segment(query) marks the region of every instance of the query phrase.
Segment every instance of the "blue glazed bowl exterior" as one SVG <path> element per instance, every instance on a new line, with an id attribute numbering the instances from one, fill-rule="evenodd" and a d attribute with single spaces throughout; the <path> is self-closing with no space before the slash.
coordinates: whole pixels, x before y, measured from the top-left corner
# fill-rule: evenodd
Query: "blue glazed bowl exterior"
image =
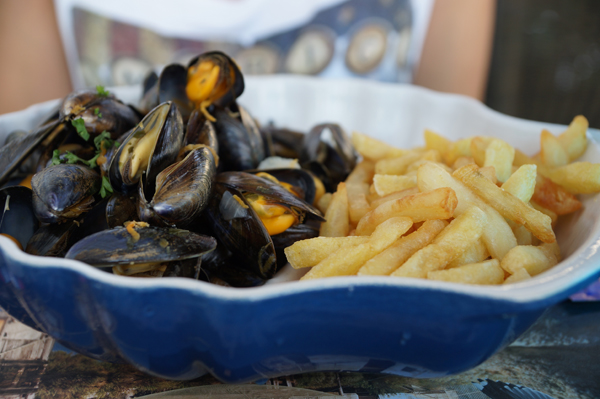
<path id="1" fill-rule="evenodd" d="M 81 263 L 65 259 L 32 257 L 18 250 L 12 243 L 0 236 L 0 305 L 16 318 L 51 335 L 67 348 L 99 360 L 130 363 L 153 375 L 171 379 L 192 379 L 208 372 L 225 382 L 242 382 L 296 373 L 325 370 L 375 372 L 425 378 L 458 373 L 476 366 L 517 338 L 549 307 L 592 282 L 600 273 L 600 254 L 596 253 L 600 239 L 600 206 L 591 195 L 583 199 L 585 210 L 566 219 L 557 233 L 565 260 L 549 271 L 531 280 L 509 286 L 481 287 L 415 279 L 380 277 L 365 278 L 349 277 L 276 284 L 246 289 L 232 289 L 186 279 L 135 279 L 108 274 Z M 471 100 L 409 87 L 383 85 L 357 81 L 325 81 L 303 78 L 278 77 L 249 79 L 245 103 L 262 122 L 281 117 L 290 127 L 307 130 L 305 125 L 323 121 L 322 112 L 335 120 L 355 117 L 357 112 L 335 105 L 345 100 L 377 119 L 376 108 L 402 105 L 397 112 L 388 111 L 392 125 L 401 125 L 394 118 L 405 119 L 407 132 L 420 132 L 425 127 L 435 128 L 455 139 L 482 131 L 491 135 L 514 132 L 504 138 L 511 143 L 538 140 L 541 124 L 514 119 L 496 113 Z M 414 145 L 414 133 L 391 137 L 378 132 L 380 122 L 360 128 L 394 144 L 407 147 Z M 299 96 L 302 103 L 310 103 L 314 114 L 303 112 L 300 118 L 283 106 Z M 600 154 L 596 144 L 586 152 L 587 160 L 599 162 Z M 361 118 L 342 122 L 350 126 L 363 124 Z M 526 138 L 533 133 L 537 139 Z M 465 126 L 478 129 L 475 133 Z"/>

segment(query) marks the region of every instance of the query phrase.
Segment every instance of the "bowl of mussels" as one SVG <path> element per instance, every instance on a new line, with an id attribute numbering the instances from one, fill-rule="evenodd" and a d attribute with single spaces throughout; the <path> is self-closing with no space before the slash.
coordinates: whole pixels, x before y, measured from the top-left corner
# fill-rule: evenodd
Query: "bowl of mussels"
<path id="1" fill-rule="evenodd" d="M 296 282 L 303 274 L 288 265 L 284 249 L 298 241 L 317 237 L 325 217 L 315 203 L 345 180 L 360 160 L 345 129 L 358 130 L 402 149 L 421 145 L 424 128 L 436 129 L 453 140 L 475 135 L 496 136 L 532 154 L 539 146 L 539 133 L 543 127 L 559 134 L 566 127 L 521 120 L 501 115 L 466 97 L 437 93 L 416 87 L 351 80 L 326 80 L 294 76 L 244 77 L 234 62 L 222 52 L 200 54 L 187 65 L 169 65 L 158 75 L 149 75 L 142 87 L 83 90 L 0 118 L 0 203 L 4 204 L 0 227 L 0 306 L 20 321 L 46 333 L 71 350 L 99 360 L 130 363 L 150 374 L 171 379 L 192 379 L 208 372 L 225 382 L 243 382 L 289 374 L 325 370 L 375 372 L 425 378 L 454 374 L 476 366 L 521 335 L 548 307 L 587 285 L 600 274 L 600 259 L 593 248 L 600 237 L 599 208 L 593 195 L 580 197 L 583 207 L 555 228 L 563 260 L 551 270 L 515 285 L 477 286 L 411 278 L 351 276 Z M 584 161 L 600 161 L 595 129 L 589 129 Z"/>

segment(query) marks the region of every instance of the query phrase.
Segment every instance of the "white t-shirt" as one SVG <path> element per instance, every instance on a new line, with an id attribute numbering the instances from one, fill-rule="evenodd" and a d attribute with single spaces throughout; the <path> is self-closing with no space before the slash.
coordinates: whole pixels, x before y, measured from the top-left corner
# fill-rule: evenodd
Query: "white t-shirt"
<path id="1" fill-rule="evenodd" d="M 434 0 L 161 0 L 55 0 L 57 15 L 74 87 L 79 88 L 100 85 L 110 86 L 117 85 L 138 84 L 150 70 L 158 71 L 167 64 L 177 62 L 184 64 L 193 56 L 205 51 L 216 50 L 224 51 L 236 60 L 245 74 L 295 73 L 327 77 L 361 77 L 390 82 L 411 82 L 420 56 Z"/>

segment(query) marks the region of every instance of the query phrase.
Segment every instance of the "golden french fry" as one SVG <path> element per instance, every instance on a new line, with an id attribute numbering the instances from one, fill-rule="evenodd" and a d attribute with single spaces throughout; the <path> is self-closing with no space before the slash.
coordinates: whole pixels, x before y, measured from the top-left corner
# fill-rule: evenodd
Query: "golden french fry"
<path id="1" fill-rule="evenodd" d="M 518 224 L 524 225 L 537 237 L 544 242 L 550 243 L 556 240 L 551 224 L 551 219 L 542 213 L 530 207 L 518 198 L 496 186 L 479 173 L 476 166 L 472 165 L 467 165 L 455 171 L 453 175 L 461 181 L 480 197 L 498 211 L 501 215 Z"/>
<path id="2" fill-rule="evenodd" d="M 492 183 L 495 184 L 497 183 L 497 177 L 495 169 L 493 166 L 487 166 L 479 168 L 479 172 Z"/>
<path id="3" fill-rule="evenodd" d="M 287 259 L 293 268 L 304 268 L 314 266 L 326 258 L 334 252 L 341 248 L 347 248 L 359 245 L 368 241 L 368 237 L 358 236 L 350 237 L 318 237 L 297 241 L 293 244 L 284 250 Z"/>
<path id="4" fill-rule="evenodd" d="M 449 223 L 443 220 L 428 220 L 417 230 L 401 238 L 388 248 L 365 263 L 358 272 L 358 275 L 388 275 L 397 269 L 411 256 L 417 251 L 430 243 Z"/>
<path id="5" fill-rule="evenodd" d="M 557 138 L 547 130 L 544 129 L 541 134 L 540 141 L 540 157 L 543 164 L 548 167 L 554 168 L 566 165 L 569 161 L 569 156 Z"/>
<path id="6" fill-rule="evenodd" d="M 421 249 L 414 254 L 401 266 L 390 275 L 400 277 L 426 278 L 428 272 L 442 269 L 450 262 L 461 254 L 481 237 L 487 219 L 485 213 L 475 206 L 471 207 L 455 219 L 434 239 L 433 243 Z"/>
<path id="7" fill-rule="evenodd" d="M 383 159 L 379 161 L 375 164 L 375 174 L 400 175 L 405 174 L 410 166 L 411 165 L 418 161 L 431 161 L 438 162 L 442 159 L 439 151 L 435 150 L 420 151 L 416 150 L 412 150 L 399 157 Z"/>
<path id="8" fill-rule="evenodd" d="M 586 133 L 589 125 L 587 119 L 583 116 L 580 115 L 575 117 L 567 129 L 567 130 L 562 133 L 558 136 L 558 140 L 568 154 L 570 162 L 580 157 L 585 151 L 587 147 L 587 140 Z"/>
<path id="9" fill-rule="evenodd" d="M 426 159 L 421 159 L 417 161 L 416 161 L 408 166 L 406 173 L 405 172 L 406 175 L 415 173 L 415 175 L 419 167 L 425 163 L 429 162 L 433 162 L 435 163 L 446 170 L 450 173 L 454 170 L 448 166 L 444 163 L 434 161 Z M 465 157 L 460 157 L 463 158 Z"/>
<path id="10" fill-rule="evenodd" d="M 369 185 L 366 183 L 356 183 L 346 182 L 347 194 L 348 194 L 349 212 L 350 222 L 353 224 L 357 224 L 360 219 L 367 213 L 371 211 L 371 207 L 367 200 L 367 196 L 369 192 Z"/>
<path id="11" fill-rule="evenodd" d="M 536 176 L 535 190 L 531 199 L 541 206 L 550 210 L 558 215 L 562 215 L 570 213 L 580 209 L 582 207 L 582 203 L 573 195 L 568 192 L 563 188 L 549 179 L 541 175 Z"/>
<path id="12" fill-rule="evenodd" d="M 313 267 L 301 280 L 335 276 L 350 275 L 355 275 L 364 263 L 384 250 L 391 245 L 412 226 L 412 222 L 409 218 L 401 217 L 390 219 L 380 225 L 369 238 L 367 242 L 350 248 L 341 248 Z"/>
<path id="13" fill-rule="evenodd" d="M 331 193 L 325 193 L 319 199 L 316 204 L 316 207 L 325 215 L 331 201 L 333 194 Z"/>
<path id="14" fill-rule="evenodd" d="M 386 175 L 375 174 L 373 181 L 373 185 L 376 192 L 380 196 L 385 196 L 392 193 L 404 190 L 408 188 L 415 187 L 417 184 L 417 178 L 414 176 L 408 176 Z"/>
<path id="15" fill-rule="evenodd" d="M 408 151 L 396 148 L 386 143 L 363 134 L 353 131 L 351 140 L 353 145 L 357 152 L 365 158 L 374 161 L 382 159 L 401 156 Z"/>
<path id="16" fill-rule="evenodd" d="M 326 221 L 321 224 L 320 231 L 320 236 L 331 237 L 342 237 L 347 236 L 350 230 L 349 215 L 349 209 L 347 191 L 345 182 L 338 185 L 337 191 L 333 195 L 325 216 Z"/>
<path id="17" fill-rule="evenodd" d="M 420 193 L 418 187 L 411 187 L 411 188 L 389 194 L 383 197 L 379 197 L 375 199 L 370 202 L 371 208 L 374 209 L 384 203 L 392 200 L 396 200 L 411 195 Z"/>
<path id="18" fill-rule="evenodd" d="M 459 157 L 464 156 L 468 157 L 472 156 L 470 146 L 472 138 L 464 138 L 451 143 L 447 151 L 443 154 L 445 161 L 447 165 L 452 165 Z"/>
<path id="19" fill-rule="evenodd" d="M 452 217 L 458 202 L 456 195 L 452 189 L 445 187 L 423 193 L 416 194 L 392 201 L 386 202 L 364 216 L 359 222 L 356 229 L 357 235 L 370 235 L 376 228 L 379 225 L 390 218 L 403 216 L 411 218 L 415 222 L 437 219 L 447 219 Z"/>
<path id="20" fill-rule="evenodd" d="M 558 216 L 556 213 L 538 204 L 534 201 L 530 201 L 530 206 L 534 208 L 536 210 L 550 217 L 552 224 L 554 224 L 557 222 Z"/>
<path id="21" fill-rule="evenodd" d="M 428 279 L 435 280 L 467 284 L 492 285 L 502 284 L 504 281 L 504 273 L 497 259 L 492 259 L 482 262 L 469 264 L 450 269 L 428 272 L 427 277 Z"/>
<path id="22" fill-rule="evenodd" d="M 500 259 L 511 249 L 518 244 L 511 228 L 503 217 L 499 213 L 471 191 L 462 183 L 453 177 L 443 169 L 434 164 L 425 164 L 420 167 L 418 171 L 418 182 L 419 188 L 423 193 L 441 187 L 451 187 L 455 192 L 458 199 L 458 204 L 455 210 L 455 217 L 465 212 L 470 206 L 475 205 L 484 211 L 487 217 L 488 223 L 483 233 L 483 240 L 488 250 L 492 257 Z"/>
<path id="23" fill-rule="evenodd" d="M 363 160 L 357 164 L 353 170 L 349 175 L 345 182 L 348 184 L 353 183 L 363 183 L 370 184 L 373 178 L 374 174 L 375 167 L 374 163 L 367 160 Z"/>
<path id="24" fill-rule="evenodd" d="M 438 150 L 440 154 L 444 154 L 448 149 L 451 144 L 451 141 L 440 135 L 432 131 L 425 129 L 424 134 L 425 145 L 427 149 L 433 149 Z"/>
<path id="25" fill-rule="evenodd" d="M 495 169 L 497 180 L 504 183 L 510 177 L 515 154 L 515 149 L 503 140 L 495 139 L 490 142 L 485 151 L 485 159 L 484 166 L 493 166 Z"/>
<path id="26" fill-rule="evenodd" d="M 587 194 L 600 192 L 600 164 L 594 164 L 587 162 L 576 162 L 557 168 L 546 171 L 544 174 L 548 177 L 555 183 L 559 185 L 572 194 Z"/>
<path id="27" fill-rule="evenodd" d="M 483 167 L 485 163 L 485 152 L 487 147 L 493 139 L 492 137 L 476 136 L 478 137 L 473 137 L 471 141 L 470 146 L 471 153 L 475 163 L 479 166 Z"/>
<path id="28" fill-rule="evenodd" d="M 468 264 L 481 262 L 487 259 L 490 255 L 483 241 L 480 239 L 468 248 L 460 255 L 449 263 L 446 267 L 446 269 L 458 267 Z"/>
<path id="29" fill-rule="evenodd" d="M 452 166 L 452 169 L 457 169 L 463 166 L 470 164 L 475 164 L 474 158 L 472 157 L 468 157 L 462 156 L 458 158 L 457 159 Z"/>
<path id="30" fill-rule="evenodd" d="M 506 278 L 503 284 L 512 284 L 517 282 L 526 280 L 531 278 L 531 277 L 525 268 L 520 268 L 513 274 Z"/>
<path id="31" fill-rule="evenodd" d="M 509 273 L 514 274 L 521 268 L 525 268 L 529 275 L 534 276 L 544 271 L 557 264 L 560 259 L 560 251 L 556 243 L 546 243 L 539 246 L 529 246 L 527 245 L 514 247 L 501 261 L 501 267 Z"/>
<path id="32" fill-rule="evenodd" d="M 531 199 L 534 193 L 536 187 L 537 169 L 537 165 L 523 165 L 518 169 L 502 184 L 501 188 L 518 198 L 525 203 L 528 203 Z"/>
<path id="33" fill-rule="evenodd" d="M 517 244 L 520 245 L 532 245 L 533 241 L 533 238 L 531 233 L 525 226 L 521 225 L 517 225 L 513 228 L 513 232 L 517 240 Z"/>

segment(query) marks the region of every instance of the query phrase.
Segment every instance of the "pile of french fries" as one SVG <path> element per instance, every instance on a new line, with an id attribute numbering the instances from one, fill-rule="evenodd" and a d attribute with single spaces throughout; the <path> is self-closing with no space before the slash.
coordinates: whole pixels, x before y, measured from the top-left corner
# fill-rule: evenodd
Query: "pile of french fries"
<path id="1" fill-rule="evenodd" d="M 557 136 L 545 130 L 541 134 L 541 151 L 531 158 L 501 139 L 480 136 L 467 138 L 453 142 L 431 131 L 425 130 L 425 147 L 408 150 L 399 149 L 359 133 L 353 133 L 352 142 L 363 159 L 335 193 L 323 195 L 317 205 L 325 214 L 319 237 L 297 242 L 285 250 L 289 263 L 295 268 L 311 268 L 302 279 L 352 275 L 385 275 L 428 279 L 473 284 L 509 284 L 528 279 L 556 265 L 561 257 L 553 229 L 558 217 L 579 210 L 582 205 L 575 194 L 600 192 L 600 165 L 587 162 L 573 162 L 586 151 L 588 122 L 584 116 L 577 116 L 563 133 Z"/>

